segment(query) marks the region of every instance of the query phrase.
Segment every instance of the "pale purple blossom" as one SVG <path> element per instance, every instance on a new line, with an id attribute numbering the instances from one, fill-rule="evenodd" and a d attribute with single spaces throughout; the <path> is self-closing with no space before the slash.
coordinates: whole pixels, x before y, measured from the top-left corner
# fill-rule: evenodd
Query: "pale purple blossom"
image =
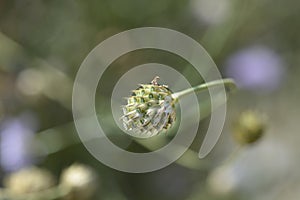
<path id="1" fill-rule="evenodd" d="M 0 163 L 2 168 L 6 171 L 14 171 L 30 165 L 34 162 L 34 160 L 31 149 L 33 139 L 34 135 L 34 132 L 31 126 L 25 121 L 20 118 L 16 118 L 7 120 L 1 124 L 0 135 Z"/>
<path id="2" fill-rule="evenodd" d="M 274 91 L 279 87 L 282 82 L 283 77 L 285 72 L 282 60 L 279 55 L 270 49 L 266 47 L 260 46 L 252 46 L 236 53 L 229 58 L 226 64 L 226 75 L 235 79 L 239 87 L 259 92 Z"/>

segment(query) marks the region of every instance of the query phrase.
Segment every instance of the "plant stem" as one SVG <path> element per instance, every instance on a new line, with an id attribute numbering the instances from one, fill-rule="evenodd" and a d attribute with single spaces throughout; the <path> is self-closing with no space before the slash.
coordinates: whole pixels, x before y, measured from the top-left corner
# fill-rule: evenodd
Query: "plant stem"
<path id="1" fill-rule="evenodd" d="M 62 185 L 58 185 L 56 186 L 52 186 L 54 187 L 45 190 L 22 194 L 16 194 L 12 193 L 9 189 L 0 189 L 0 199 L 15 200 L 41 200 L 39 199 L 47 200 L 51 200 L 60 199 L 66 196 L 70 191 L 70 189 L 65 187 L 60 186 Z"/>
<path id="2" fill-rule="evenodd" d="M 181 98 L 192 93 L 196 92 L 200 92 L 205 90 L 209 88 L 210 87 L 214 87 L 223 85 L 225 87 L 226 91 L 231 91 L 235 89 L 236 87 L 236 86 L 235 82 L 231 79 L 220 79 L 222 80 L 217 80 L 202 84 L 199 85 L 179 92 L 174 93 L 172 96 L 176 101 Z"/>

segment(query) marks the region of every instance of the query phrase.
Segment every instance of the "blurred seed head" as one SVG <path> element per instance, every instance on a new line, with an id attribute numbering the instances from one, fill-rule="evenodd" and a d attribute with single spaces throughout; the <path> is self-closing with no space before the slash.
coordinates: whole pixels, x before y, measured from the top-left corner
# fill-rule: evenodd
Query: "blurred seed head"
<path id="1" fill-rule="evenodd" d="M 37 95 L 41 93 L 44 89 L 46 84 L 46 80 L 43 74 L 39 71 L 35 69 L 26 69 L 21 72 L 17 80 L 17 86 L 19 90 L 23 93 L 27 95 Z"/>
<path id="2" fill-rule="evenodd" d="M 174 122 L 176 118 L 175 105 L 175 101 L 172 97 L 172 91 L 165 85 L 161 85 L 157 83 L 159 77 L 155 77 L 150 84 L 140 84 L 140 87 L 132 91 L 132 95 L 127 99 L 127 105 L 123 106 L 123 114 L 125 114 L 121 117 L 125 129 L 134 133 L 135 134 L 149 137 L 154 136 L 165 130 L 169 129 Z"/>
<path id="3" fill-rule="evenodd" d="M 92 169 L 88 166 L 81 164 L 74 164 L 68 168 L 64 170 L 61 176 L 60 181 L 61 186 L 66 188 L 71 191 L 70 192 L 66 197 L 66 199 L 71 200 L 75 200 L 90 199 L 94 195 L 99 184 L 98 181 L 98 177 L 94 170 Z"/>
<path id="4" fill-rule="evenodd" d="M 4 179 L 4 186 L 8 189 L 10 193 L 14 194 L 19 195 L 37 192 L 45 190 L 50 188 L 55 185 L 55 179 L 53 175 L 48 171 L 47 170 L 35 167 L 29 167 L 31 168 L 26 168 L 19 171 L 11 174 Z"/>
<path id="5" fill-rule="evenodd" d="M 221 23 L 225 21 L 230 16 L 230 12 L 232 8 L 232 2 L 229 0 L 224 0 L 220 1 L 216 0 L 212 0 L 208 1 L 204 0 L 191 0 L 190 3 L 190 8 L 193 15 L 200 21 L 202 21 L 210 25 L 216 25 Z"/>
<path id="6" fill-rule="evenodd" d="M 242 113 L 234 124 L 233 131 L 233 136 L 236 141 L 240 144 L 242 145 L 251 144 L 257 141 L 263 136 L 266 126 L 266 116 L 263 114 L 256 111 L 249 110 Z"/>
<path id="7" fill-rule="evenodd" d="M 210 173 L 208 177 L 207 182 L 209 188 L 213 193 L 217 195 L 224 196 L 228 195 L 234 192 L 237 186 L 238 182 L 238 181 L 234 172 L 233 168 L 232 168 L 228 166 L 224 165 L 225 166 L 221 166 L 215 169 Z"/>

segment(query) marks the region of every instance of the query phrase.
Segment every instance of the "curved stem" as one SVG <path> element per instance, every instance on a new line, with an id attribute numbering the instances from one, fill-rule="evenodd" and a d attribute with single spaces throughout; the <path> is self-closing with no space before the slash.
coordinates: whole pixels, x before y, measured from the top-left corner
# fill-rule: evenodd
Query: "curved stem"
<path id="1" fill-rule="evenodd" d="M 236 87 L 236 85 L 233 79 L 220 79 L 222 80 L 217 80 L 202 84 L 199 85 L 179 92 L 174 93 L 172 96 L 175 100 L 177 100 L 189 94 L 196 92 L 200 92 L 205 90 L 209 88 L 210 87 L 222 86 L 223 85 L 227 91 L 233 91 Z"/>

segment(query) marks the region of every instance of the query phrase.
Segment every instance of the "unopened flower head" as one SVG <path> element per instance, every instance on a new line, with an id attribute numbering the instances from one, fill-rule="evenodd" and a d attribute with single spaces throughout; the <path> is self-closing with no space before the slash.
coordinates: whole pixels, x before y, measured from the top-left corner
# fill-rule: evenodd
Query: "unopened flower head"
<path id="1" fill-rule="evenodd" d="M 123 106 L 123 114 L 122 119 L 125 130 L 131 131 L 135 134 L 140 134 L 148 136 L 154 136 L 165 130 L 169 129 L 175 120 L 176 119 L 175 106 L 175 101 L 172 96 L 172 92 L 167 85 L 161 85 L 157 82 L 159 78 L 157 75 L 149 84 L 140 84 L 140 87 L 135 90 L 133 90 L 131 96 L 127 98 L 127 105 Z"/>
<path id="2" fill-rule="evenodd" d="M 239 119 L 235 122 L 234 126 L 233 135 L 234 139 L 240 144 L 243 145 L 247 144 L 251 144 L 259 140 L 263 135 L 265 131 L 266 125 L 266 117 L 263 113 L 257 112 L 259 111 L 247 110 L 249 111 L 244 111 L 239 117 Z"/>

